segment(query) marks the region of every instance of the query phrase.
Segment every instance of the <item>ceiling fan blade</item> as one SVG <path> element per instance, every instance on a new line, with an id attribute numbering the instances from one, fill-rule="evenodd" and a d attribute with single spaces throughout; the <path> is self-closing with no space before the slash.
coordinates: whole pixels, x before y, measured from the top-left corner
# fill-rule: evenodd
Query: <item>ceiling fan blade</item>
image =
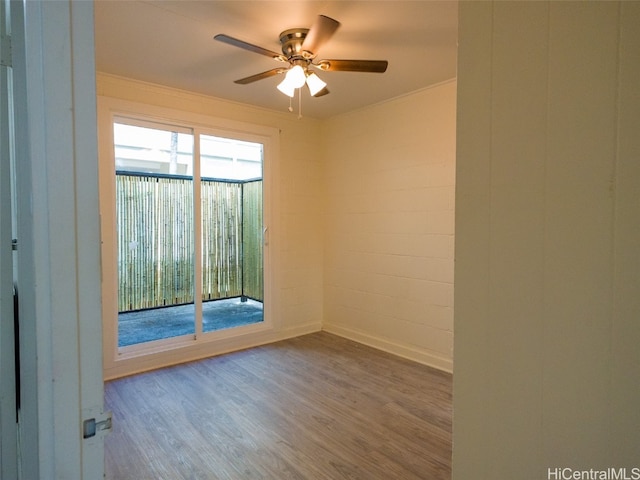
<path id="1" fill-rule="evenodd" d="M 321 60 L 316 66 L 325 71 L 344 71 L 359 72 L 382 73 L 386 71 L 388 64 L 387 60 Z"/>
<path id="2" fill-rule="evenodd" d="M 239 84 L 247 84 L 263 79 L 271 77 L 286 71 L 286 69 L 282 68 L 276 68 L 271 70 L 270 70 L 234 81 L 234 83 Z"/>
<path id="3" fill-rule="evenodd" d="M 249 43 L 224 34 L 218 34 L 214 36 L 214 39 L 233 46 L 237 47 L 256 53 L 263 55 L 268 56 L 277 60 L 282 60 L 282 55 L 278 53 L 272 51 Z"/>
<path id="4" fill-rule="evenodd" d="M 314 95 L 312 96 L 316 98 L 319 97 L 326 95 L 330 93 L 329 89 L 326 87 L 324 87 L 324 88 Z"/>
<path id="5" fill-rule="evenodd" d="M 307 34 L 301 48 L 305 51 L 315 54 L 319 48 L 331 38 L 340 25 L 341 23 L 329 17 L 323 15 L 319 15 Z"/>

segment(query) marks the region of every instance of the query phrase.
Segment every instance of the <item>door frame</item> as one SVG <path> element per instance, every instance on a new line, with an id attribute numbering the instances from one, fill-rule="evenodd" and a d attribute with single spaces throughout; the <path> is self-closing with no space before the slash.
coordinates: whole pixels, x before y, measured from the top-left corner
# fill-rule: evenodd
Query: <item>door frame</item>
<path id="1" fill-rule="evenodd" d="M 37 2 L 12 0 L 11 5 L 13 82 L 15 106 L 16 201 L 18 246 L 16 263 L 20 318 L 20 366 L 21 406 L 19 416 L 19 478 L 63 478 L 102 479 L 104 475 L 103 431 L 86 438 L 83 432 L 84 420 L 102 418 L 103 406 L 101 316 L 99 208 L 96 194 L 98 183 L 96 124 L 93 3 L 68 0 Z"/>
<path id="2" fill-rule="evenodd" d="M 11 121 L 12 101 L 10 84 L 12 79 L 12 74 L 8 59 L 4 55 L 8 48 L 7 44 L 11 34 L 10 25 L 7 21 L 7 6 L 11 6 L 7 0 L 3 0 L 0 6 L 0 48 L 2 59 L 0 66 L 0 369 L 1 373 L 0 378 L 0 478 L 18 478 L 18 448 L 16 362 L 14 315 L 14 282 L 12 242 L 14 217 L 12 177 L 13 168 L 11 159 L 12 155 Z"/>

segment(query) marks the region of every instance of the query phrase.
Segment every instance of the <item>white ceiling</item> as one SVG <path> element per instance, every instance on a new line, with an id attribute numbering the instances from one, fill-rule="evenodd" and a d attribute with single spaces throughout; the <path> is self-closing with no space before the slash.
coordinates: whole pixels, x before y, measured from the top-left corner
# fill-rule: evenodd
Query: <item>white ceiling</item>
<path id="1" fill-rule="evenodd" d="M 329 95 L 313 99 L 305 90 L 302 106 L 304 117 L 325 118 L 373 104 L 451 79 L 456 76 L 457 28 L 457 2 L 420 0 L 404 1 L 335 1 L 260 1 L 238 0 L 227 1 L 155 0 L 96 0 L 95 6 L 96 64 L 99 71 L 164 85 L 234 101 L 286 112 L 290 99 L 275 89 L 282 77 L 276 76 L 245 85 L 234 84 L 235 80 L 283 65 L 267 57 L 213 40 L 214 34 L 223 33 L 276 52 L 280 52 L 279 33 L 290 28 L 310 27 L 319 13 L 341 21 L 341 26 L 330 40 L 317 53 L 319 59 L 356 59 L 389 60 L 389 67 L 385 73 L 319 72 L 319 76 L 328 83 Z"/>

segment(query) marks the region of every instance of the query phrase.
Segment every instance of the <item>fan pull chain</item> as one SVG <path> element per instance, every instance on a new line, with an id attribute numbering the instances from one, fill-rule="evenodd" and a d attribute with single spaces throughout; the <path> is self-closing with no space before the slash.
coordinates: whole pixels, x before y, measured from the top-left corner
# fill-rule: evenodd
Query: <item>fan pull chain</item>
<path id="1" fill-rule="evenodd" d="M 298 108 L 299 110 L 297 119 L 300 120 L 302 117 L 302 90 L 300 87 L 298 90 L 298 103 L 299 103 Z"/>

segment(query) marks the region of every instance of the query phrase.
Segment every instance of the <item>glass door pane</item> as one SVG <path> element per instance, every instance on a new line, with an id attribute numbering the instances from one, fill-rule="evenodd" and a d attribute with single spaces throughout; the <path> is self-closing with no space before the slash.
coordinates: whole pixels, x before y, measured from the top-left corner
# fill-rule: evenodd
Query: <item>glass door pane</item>
<path id="1" fill-rule="evenodd" d="M 116 213 L 118 245 L 118 347 L 124 347 L 162 339 L 186 335 L 195 335 L 194 274 L 195 245 L 194 236 L 193 134 L 188 129 L 118 119 L 114 124 L 114 139 L 116 174 Z"/>
<path id="2" fill-rule="evenodd" d="M 201 202 L 202 285 L 203 333 L 263 322 L 263 312 L 264 291 L 263 284 L 263 221 L 262 192 L 263 144 L 200 134 Z"/>

